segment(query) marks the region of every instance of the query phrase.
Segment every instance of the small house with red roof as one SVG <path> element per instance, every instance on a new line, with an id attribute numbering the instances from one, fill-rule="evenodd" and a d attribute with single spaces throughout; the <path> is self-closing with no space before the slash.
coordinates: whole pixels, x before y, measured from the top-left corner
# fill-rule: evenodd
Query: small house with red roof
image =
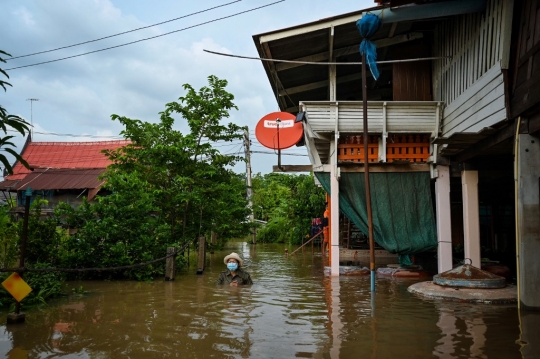
<path id="1" fill-rule="evenodd" d="M 98 179 L 111 162 L 102 151 L 119 149 L 131 142 L 124 140 L 88 142 L 33 142 L 28 139 L 20 155 L 25 159 L 32 169 L 28 169 L 19 162 L 13 166 L 13 174 L 6 176 L 0 184 L 0 190 L 4 198 L 16 192 L 18 205 L 23 205 L 23 194 L 29 188 L 33 189 L 34 196 L 38 196 L 49 201 L 50 208 L 61 201 L 74 205 L 80 204 L 84 196 L 91 202 L 100 190 L 104 182 Z"/>

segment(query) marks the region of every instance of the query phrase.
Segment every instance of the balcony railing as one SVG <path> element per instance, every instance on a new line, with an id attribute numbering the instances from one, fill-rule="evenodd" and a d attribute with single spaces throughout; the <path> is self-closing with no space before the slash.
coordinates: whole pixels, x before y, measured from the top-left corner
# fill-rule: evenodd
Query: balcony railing
<path id="1" fill-rule="evenodd" d="M 441 109 L 442 102 L 422 101 L 368 101 L 368 131 L 369 135 L 368 150 L 368 158 L 370 162 L 431 162 L 430 155 L 434 153 L 431 139 L 436 138 L 439 132 Z M 329 163 L 331 153 L 330 144 L 331 140 L 335 139 L 335 134 L 339 133 L 336 155 L 339 163 L 348 162 L 364 162 L 363 136 L 363 111 L 362 102 L 352 101 L 337 102 L 329 101 L 307 101 L 300 103 L 300 109 L 306 113 L 305 131 L 309 154 L 314 166 Z"/>

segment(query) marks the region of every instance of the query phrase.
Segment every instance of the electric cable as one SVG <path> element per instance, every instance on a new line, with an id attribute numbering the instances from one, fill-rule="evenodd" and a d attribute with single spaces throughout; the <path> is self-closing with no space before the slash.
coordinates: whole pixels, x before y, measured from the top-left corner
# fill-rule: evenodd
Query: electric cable
<path id="1" fill-rule="evenodd" d="M 247 10 L 233 14 L 211 20 L 194 25 L 162 34 L 126 43 L 84 53 L 47 61 L 21 66 L 6 69 L 3 71 L 8 71 L 23 68 L 36 66 L 54 62 L 56 62 L 83 56 L 90 54 L 104 51 L 125 46 L 149 40 L 161 37 L 186 30 L 204 25 L 226 19 L 257 10 L 277 4 L 287 0 L 280 0 L 274 2 Z"/>
<path id="2" fill-rule="evenodd" d="M 118 36 L 137 31 L 153 27 L 185 18 L 192 16 L 212 10 L 223 7 L 242 1 L 243 0 L 236 0 L 231 2 L 224 4 L 216 6 L 203 10 L 192 13 L 186 15 L 154 24 L 126 31 L 92 40 L 90 40 L 70 45 L 60 47 L 53 49 L 32 53 L 13 57 L 6 59 L 6 61 L 42 54 L 60 50 L 98 41 Z"/>

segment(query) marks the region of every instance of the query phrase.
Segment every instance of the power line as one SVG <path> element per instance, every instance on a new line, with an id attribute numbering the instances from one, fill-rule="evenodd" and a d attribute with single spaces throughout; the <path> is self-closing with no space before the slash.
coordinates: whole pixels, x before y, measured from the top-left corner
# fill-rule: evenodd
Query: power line
<path id="1" fill-rule="evenodd" d="M 137 31 L 153 27 L 185 18 L 226 6 L 242 1 L 243 0 L 236 0 L 231 2 L 206 9 L 185 15 L 176 18 L 150 25 L 134 29 L 111 35 L 92 40 L 87 41 L 65 46 L 43 51 L 12 57 L 5 60 L 8 61 L 13 60 L 18 58 L 22 58 L 51 52 L 73 47 L 89 43 L 95 42 L 114 37 Z"/>
<path id="2" fill-rule="evenodd" d="M 281 155 L 296 156 L 308 156 L 307 154 L 291 153 L 283 153 L 282 151 Z M 269 154 L 276 155 L 276 153 L 269 151 L 251 151 L 252 153 L 265 154 Z"/>
<path id="3" fill-rule="evenodd" d="M 310 61 L 290 60 L 278 59 L 244 56 L 224 53 L 203 49 L 203 51 L 209 53 L 222 56 L 244 59 L 281 63 L 301 64 L 306 65 L 325 65 L 323 66 L 332 65 L 362 65 L 362 62 L 316 62 Z M 453 56 L 440 56 L 438 57 L 434 57 L 414 58 L 408 59 L 394 60 L 376 61 L 377 64 L 397 63 L 406 62 L 411 62 L 432 60 L 443 59 L 449 59 Z"/>
<path id="4" fill-rule="evenodd" d="M 121 139 L 125 138 L 123 136 L 115 135 L 108 136 L 104 135 L 92 135 L 72 134 L 63 134 L 51 132 L 44 132 L 32 131 L 33 134 L 49 135 L 53 136 L 74 137 L 78 137 L 99 138 L 106 138 Z M 9 130 L 6 131 L 11 132 L 17 132 L 19 131 L 7 129 Z"/>
<path id="5" fill-rule="evenodd" d="M 23 68 L 41 65 L 44 64 L 61 61 L 90 54 L 104 51 L 125 46 L 149 40 L 179 32 L 207 24 L 234 17 L 239 15 L 257 10 L 277 4 L 287 0 L 280 0 L 275 2 L 254 8 L 233 14 L 201 23 L 187 27 L 162 34 L 126 43 L 109 47 L 88 52 L 76 55 L 74 55 L 58 59 L 41 62 L 28 65 L 20 66 L 12 68 L 6 69 L 3 71 L 8 71 Z"/>

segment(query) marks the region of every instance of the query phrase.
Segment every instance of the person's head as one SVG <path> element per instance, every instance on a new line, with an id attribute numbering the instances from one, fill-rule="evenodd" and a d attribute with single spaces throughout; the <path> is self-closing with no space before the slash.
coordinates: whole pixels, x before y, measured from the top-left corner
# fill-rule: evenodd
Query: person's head
<path id="1" fill-rule="evenodd" d="M 242 266 L 243 262 L 243 261 L 237 253 L 233 252 L 224 258 L 224 262 L 227 267 L 230 271 L 235 271 L 240 267 Z"/>

